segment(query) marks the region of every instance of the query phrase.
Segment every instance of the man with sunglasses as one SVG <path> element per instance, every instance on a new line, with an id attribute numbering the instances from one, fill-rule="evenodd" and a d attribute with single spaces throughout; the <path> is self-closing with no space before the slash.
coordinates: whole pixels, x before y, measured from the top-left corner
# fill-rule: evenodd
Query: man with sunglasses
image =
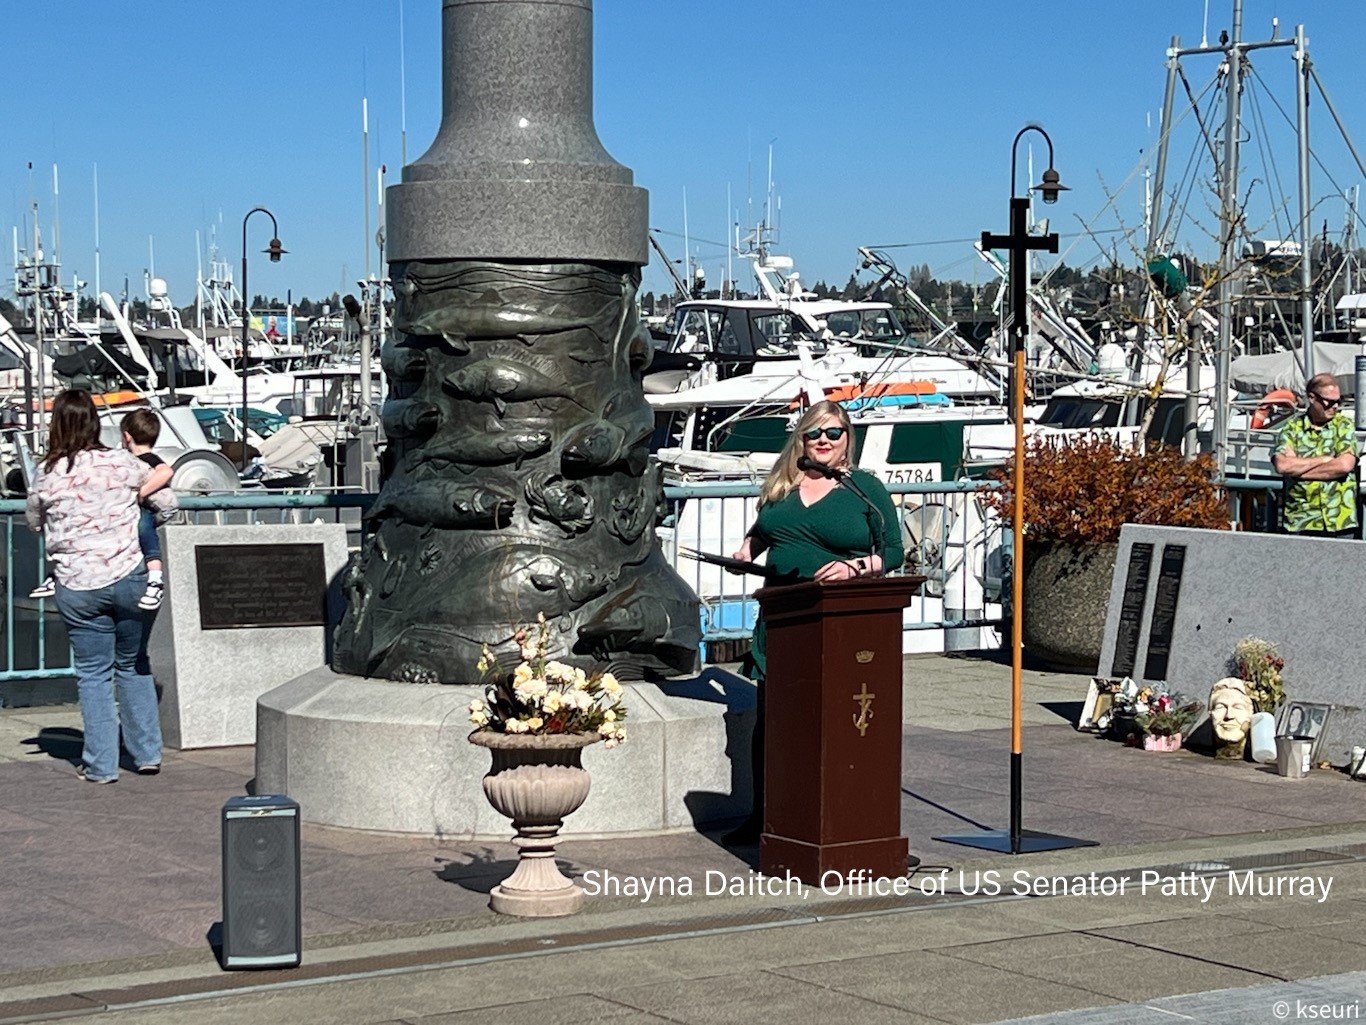
<path id="1" fill-rule="evenodd" d="M 1358 448 L 1353 421 L 1343 413 L 1340 388 L 1332 374 L 1318 374 L 1307 382 L 1308 410 L 1290 419 L 1280 431 L 1272 461 L 1276 471 L 1286 478 L 1282 531 L 1294 535 L 1343 538 L 1355 536 L 1358 519 L 1356 469 Z"/>

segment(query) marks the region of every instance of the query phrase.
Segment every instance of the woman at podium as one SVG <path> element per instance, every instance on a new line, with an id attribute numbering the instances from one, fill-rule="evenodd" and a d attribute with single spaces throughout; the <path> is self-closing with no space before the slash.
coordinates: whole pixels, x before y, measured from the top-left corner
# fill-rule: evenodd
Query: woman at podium
<path id="1" fill-rule="evenodd" d="M 761 491 L 757 516 L 734 558 L 748 562 L 766 551 L 767 564 L 778 581 L 838 581 L 887 572 L 900 567 L 904 559 L 899 516 L 884 485 L 875 474 L 852 468 L 852 427 L 847 413 L 837 402 L 818 401 L 802 416 L 779 456 Z M 762 733 L 757 726 L 752 748 L 755 768 L 755 811 L 748 822 L 727 837 L 737 843 L 757 838 L 761 823 Z M 754 628 L 750 657 L 744 671 L 759 684 L 758 724 L 763 722 L 763 680 L 766 671 L 764 622 L 761 615 Z"/>

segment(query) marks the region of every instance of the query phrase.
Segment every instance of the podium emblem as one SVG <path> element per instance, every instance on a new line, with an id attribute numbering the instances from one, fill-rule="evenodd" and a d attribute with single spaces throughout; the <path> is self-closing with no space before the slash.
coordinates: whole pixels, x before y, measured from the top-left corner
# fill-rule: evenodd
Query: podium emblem
<path id="1" fill-rule="evenodd" d="M 858 729 L 861 737 L 865 735 L 873 716 L 872 705 L 875 695 L 868 692 L 867 683 L 862 683 L 860 693 L 854 694 L 851 698 L 859 704 L 859 712 L 852 716 L 853 725 Z"/>
<path id="2" fill-rule="evenodd" d="M 860 664 L 867 664 L 871 662 L 875 656 L 875 652 L 866 649 L 855 652 L 856 661 Z"/>

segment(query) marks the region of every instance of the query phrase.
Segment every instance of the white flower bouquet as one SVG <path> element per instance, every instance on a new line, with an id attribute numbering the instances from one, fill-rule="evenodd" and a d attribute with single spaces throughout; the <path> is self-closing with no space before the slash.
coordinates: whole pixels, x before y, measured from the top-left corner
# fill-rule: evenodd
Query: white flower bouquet
<path id="1" fill-rule="evenodd" d="M 623 724 L 627 713 L 621 701 L 622 686 L 610 672 L 587 673 L 582 669 L 548 658 L 549 630 L 544 613 L 539 613 L 535 630 L 520 628 L 513 637 L 520 646 L 521 661 L 510 675 L 500 668 L 493 653 L 486 644 L 476 667 L 481 674 L 494 677 L 485 690 L 485 697 L 470 703 L 470 720 L 478 729 L 507 734 L 555 735 L 560 734 L 595 734 L 611 749 L 627 739 Z"/>

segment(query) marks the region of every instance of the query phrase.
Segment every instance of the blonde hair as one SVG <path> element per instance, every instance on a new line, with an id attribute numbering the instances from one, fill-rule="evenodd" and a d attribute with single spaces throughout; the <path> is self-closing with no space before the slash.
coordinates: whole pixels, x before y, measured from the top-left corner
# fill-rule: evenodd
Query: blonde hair
<path id="1" fill-rule="evenodd" d="M 797 423 L 764 483 L 760 493 L 759 506 L 783 500 L 798 483 L 804 474 L 797 466 L 798 461 L 804 453 L 804 442 L 803 433 L 831 417 L 835 417 L 844 428 L 848 443 L 842 468 L 848 468 L 852 465 L 853 437 L 852 426 L 846 410 L 836 402 L 824 400 L 811 406 Z"/>

